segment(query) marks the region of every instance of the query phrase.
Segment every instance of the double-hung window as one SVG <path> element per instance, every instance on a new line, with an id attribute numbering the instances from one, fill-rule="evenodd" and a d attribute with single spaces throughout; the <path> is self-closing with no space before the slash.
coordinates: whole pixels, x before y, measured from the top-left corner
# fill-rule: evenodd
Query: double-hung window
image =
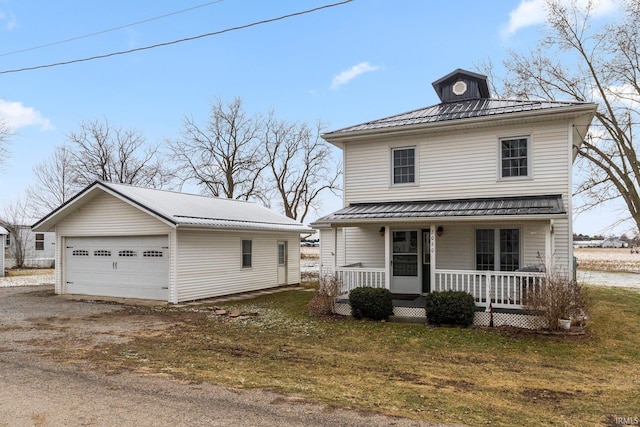
<path id="1" fill-rule="evenodd" d="M 504 138 L 500 140 L 500 174 L 501 178 L 520 177 L 525 177 L 530 176 L 530 170 L 529 137 L 518 137 L 516 138 Z"/>
<path id="2" fill-rule="evenodd" d="M 416 150 L 414 146 L 410 148 L 396 148 L 392 149 L 392 184 L 410 184 L 416 182 Z"/>
<path id="3" fill-rule="evenodd" d="M 35 236 L 35 250 L 41 251 L 44 250 L 44 233 L 36 233 Z"/>
<path id="4" fill-rule="evenodd" d="M 250 240 L 242 240 L 242 267 L 244 268 L 248 268 L 252 266 L 252 241 Z"/>
<path id="5" fill-rule="evenodd" d="M 476 229 L 476 270 L 514 271 L 520 268 L 520 230 L 516 228 L 508 229 Z"/>

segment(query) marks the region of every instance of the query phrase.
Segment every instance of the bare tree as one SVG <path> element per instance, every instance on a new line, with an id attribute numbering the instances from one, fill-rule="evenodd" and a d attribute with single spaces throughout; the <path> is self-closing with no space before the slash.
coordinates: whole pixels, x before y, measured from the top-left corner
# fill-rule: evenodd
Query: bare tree
<path id="1" fill-rule="evenodd" d="M 244 112 L 241 98 L 237 98 L 232 102 L 225 104 L 219 99 L 213 104 L 206 124 L 200 125 L 191 117 L 185 117 L 181 139 L 169 142 L 178 166 L 179 174 L 184 182 L 188 181 L 195 182 L 205 193 L 213 196 L 246 200 L 251 199 L 264 199 L 262 172 L 266 166 L 263 149 L 260 142 L 261 131 L 263 126 L 261 117 L 257 115 L 250 116 Z"/>
<path id="2" fill-rule="evenodd" d="M 4 119 L 0 118 L 0 167 L 5 162 L 9 155 L 8 147 L 8 138 L 12 135 L 12 131 L 10 126 Z"/>
<path id="3" fill-rule="evenodd" d="M 10 232 L 12 244 L 10 248 L 10 254 L 15 261 L 16 268 L 23 268 L 26 257 L 27 243 L 31 235 L 31 229 L 29 225 L 33 222 L 33 218 L 29 214 L 28 202 L 18 199 L 11 203 L 5 204 L 2 218 L 0 218 L 0 225 Z"/>
<path id="4" fill-rule="evenodd" d="M 289 122 L 276 119 L 272 113 L 266 123 L 264 141 L 267 153 L 268 166 L 272 174 L 273 182 L 275 186 L 276 197 L 282 205 L 284 214 L 288 217 L 302 222 L 312 208 L 317 208 L 320 194 L 325 190 L 334 191 L 338 190 L 338 179 L 340 175 L 340 166 L 333 160 L 331 148 L 320 136 L 323 129 L 322 123 L 318 122 L 314 130 L 306 123 Z"/>
<path id="5" fill-rule="evenodd" d="M 547 0 L 548 28 L 546 36 L 535 50 L 523 55 L 512 51 L 504 64 L 508 71 L 504 81 L 505 93 L 519 98 L 566 99 L 597 102 L 599 106 L 594 125 L 589 135 L 584 135 L 584 142 L 579 152 L 581 169 L 585 178 L 579 185 L 575 193 L 583 196 L 586 208 L 614 199 L 623 198 L 631 218 L 640 229 L 640 164 L 638 154 L 638 145 L 634 138 L 640 119 L 640 4 L 635 0 L 624 0 L 624 13 L 614 21 L 598 26 L 593 18 L 594 2 L 589 0 L 583 7 L 583 2 L 572 1 Z"/>
<path id="6" fill-rule="evenodd" d="M 158 145 L 147 144 L 143 135 L 135 129 L 127 129 L 112 127 L 107 120 L 101 121 L 95 120 L 82 122 L 79 131 L 68 134 L 68 143 L 72 153 L 72 167 L 74 183 L 81 188 L 97 180 L 118 183 L 122 183 L 151 188 L 163 188 L 171 185 L 174 178 L 174 172 L 164 164 Z"/>
<path id="7" fill-rule="evenodd" d="M 81 188 L 77 183 L 73 161 L 74 157 L 70 149 L 66 144 L 57 148 L 49 158 L 38 164 L 33 169 L 35 183 L 27 189 L 27 198 L 31 204 L 34 211 L 38 216 L 42 216 L 53 210 L 67 201 L 77 193 Z"/>

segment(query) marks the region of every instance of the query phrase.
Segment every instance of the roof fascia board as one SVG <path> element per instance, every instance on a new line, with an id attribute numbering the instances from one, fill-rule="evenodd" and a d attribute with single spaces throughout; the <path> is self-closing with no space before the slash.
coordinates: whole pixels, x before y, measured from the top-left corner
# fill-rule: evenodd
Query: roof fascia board
<path id="1" fill-rule="evenodd" d="M 70 199 L 55 209 L 54 210 L 31 226 L 32 230 L 36 232 L 46 232 L 51 231 L 56 223 L 60 221 L 55 218 L 63 218 L 67 216 L 67 212 L 72 211 L 74 206 L 80 203 L 82 199 L 84 199 L 96 191 L 96 187 L 99 183 L 99 181 L 94 182 L 79 192 Z"/>
<path id="2" fill-rule="evenodd" d="M 279 229 L 262 229 L 243 227 L 235 227 L 205 226 L 201 224 L 176 224 L 176 229 L 187 229 L 190 231 L 215 231 L 213 230 L 222 231 L 234 231 L 252 233 L 291 233 L 302 234 L 313 233 L 313 229 L 304 226 L 299 229 L 289 229 L 285 230 Z"/>
<path id="3" fill-rule="evenodd" d="M 404 125 L 392 127 L 372 129 L 334 134 L 323 134 L 322 138 L 336 146 L 341 148 L 345 142 L 361 139 L 381 138 L 389 135 L 406 136 L 419 133 L 430 132 L 439 132 L 461 130 L 472 128 L 519 124 L 524 121 L 537 122 L 550 119 L 555 120 L 571 119 L 587 113 L 594 114 L 598 105 L 589 103 L 582 105 L 552 108 L 544 110 L 516 112 L 511 113 L 434 122 L 412 125 Z"/>

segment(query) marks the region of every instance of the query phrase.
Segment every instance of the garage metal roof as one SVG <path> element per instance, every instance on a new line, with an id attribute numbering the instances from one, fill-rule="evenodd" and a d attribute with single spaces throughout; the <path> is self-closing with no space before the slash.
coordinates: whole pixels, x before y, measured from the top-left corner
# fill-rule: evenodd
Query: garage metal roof
<path id="1" fill-rule="evenodd" d="M 312 225 L 316 225 L 337 222 L 355 222 L 363 220 L 410 219 L 456 217 L 505 216 L 528 215 L 532 216 L 544 215 L 567 214 L 560 195 L 544 195 L 540 196 L 529 196 L 494 198 L 483 198 L 410 202 L 372 203 L 359 203 L 353 204 L 319 219 Z"/>
<path id="2" fill-rule="evenodd" d="M 34 229 L 43 230 L 51 227 L 78 207 L 89 201 L 96 192 L 104 191 L 148 212 L 177 227 L 195 227 L 229 229 L 239 229 L 261 231 L 285 231 L 305 233 L 314 231 L 304 225 L 294 220 L 255 203 L 230 199 L 216 198 L 199 195 L 137 187 L 129 185 L 104 182 L 97 181 L 86 188 L 72 199 L 48 215 L 33 226 Z"/>
<path id="3" fill-rule="evenodd" d="M 594 104 L 582 102 L 534 100 L 518 100 L 484 98 L 453 102 L 446 102 L 372 121 L 352 126 L 326 133 L 324 136 L 328 137 L 346 134 L 353 132 L 379 129 L 392 128 L 411 125 L 417 125 L 461 119 L 500 115 L 521 112 L 529 112 L 588 105 Z"/>

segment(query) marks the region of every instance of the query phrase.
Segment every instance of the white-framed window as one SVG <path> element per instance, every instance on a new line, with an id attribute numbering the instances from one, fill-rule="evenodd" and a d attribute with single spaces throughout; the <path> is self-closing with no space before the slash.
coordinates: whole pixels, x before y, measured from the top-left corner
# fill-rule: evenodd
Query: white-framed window
<path id="1" fill-rule="evenodd" d="M 6 233 L 5 241 L 5 245 L 6 247 L 10 247 L 11 245 L 11 237 L 9 233 L 7 235 Z"/>
<path id="2" fill-rule="evenodd" d="M 476 270 L 514 271 L 520 268 L 521 259 L 520 238 L 520 228 L 487 228 L 485 229 L 476 229 Z"/>
<path id="3" fill-rule="evenodd" d="M 416 147 L 403 147 L 401 148 L 394 148 L 391 150 L 392 162 L 392 185 L 413 184 L 417 182 L 416 177 Z"/>
<path id="4" fill-rule="evenodd" d="M 72 256 L 76 257 L 78 256 L 82 257 L 89 256 L 89 251 L 87 250 L 73 250 L 72 252 Z"/>
<path id="5" fill-rule="evenodd" d="M 39 250 L 40 251 L 44 250 L 44 233 L 36 233 L 35 236 L 35 250 Z"/>
<path id="6" fill-rule="evenodd" d="M 252 241 L 250 240 L 242 240 L 242 267 L 244 268 L 248 268 L 252 266 Z"/>
<path id="7" fill-rule="evenodd" d="M 111 257 L 111 251 L 109 250 L 95 250 L 93 255 L 95 256 L 93 257 Z"/>
<path id="8" fill-rule="evenodd" d="M 137 256 L 137 252 L 133 250 L 121 250 L 118 252 L 118 256 L 121 257 L 135 257 Z"/>
<path id="9" fill-rule="evenodd" d="M 499 167 L 500 173 L 500 178 L 525 177 L 531 176 L 531 155 L 530 138 L 528 136 L 500 138 L 500 163 Z"/>

